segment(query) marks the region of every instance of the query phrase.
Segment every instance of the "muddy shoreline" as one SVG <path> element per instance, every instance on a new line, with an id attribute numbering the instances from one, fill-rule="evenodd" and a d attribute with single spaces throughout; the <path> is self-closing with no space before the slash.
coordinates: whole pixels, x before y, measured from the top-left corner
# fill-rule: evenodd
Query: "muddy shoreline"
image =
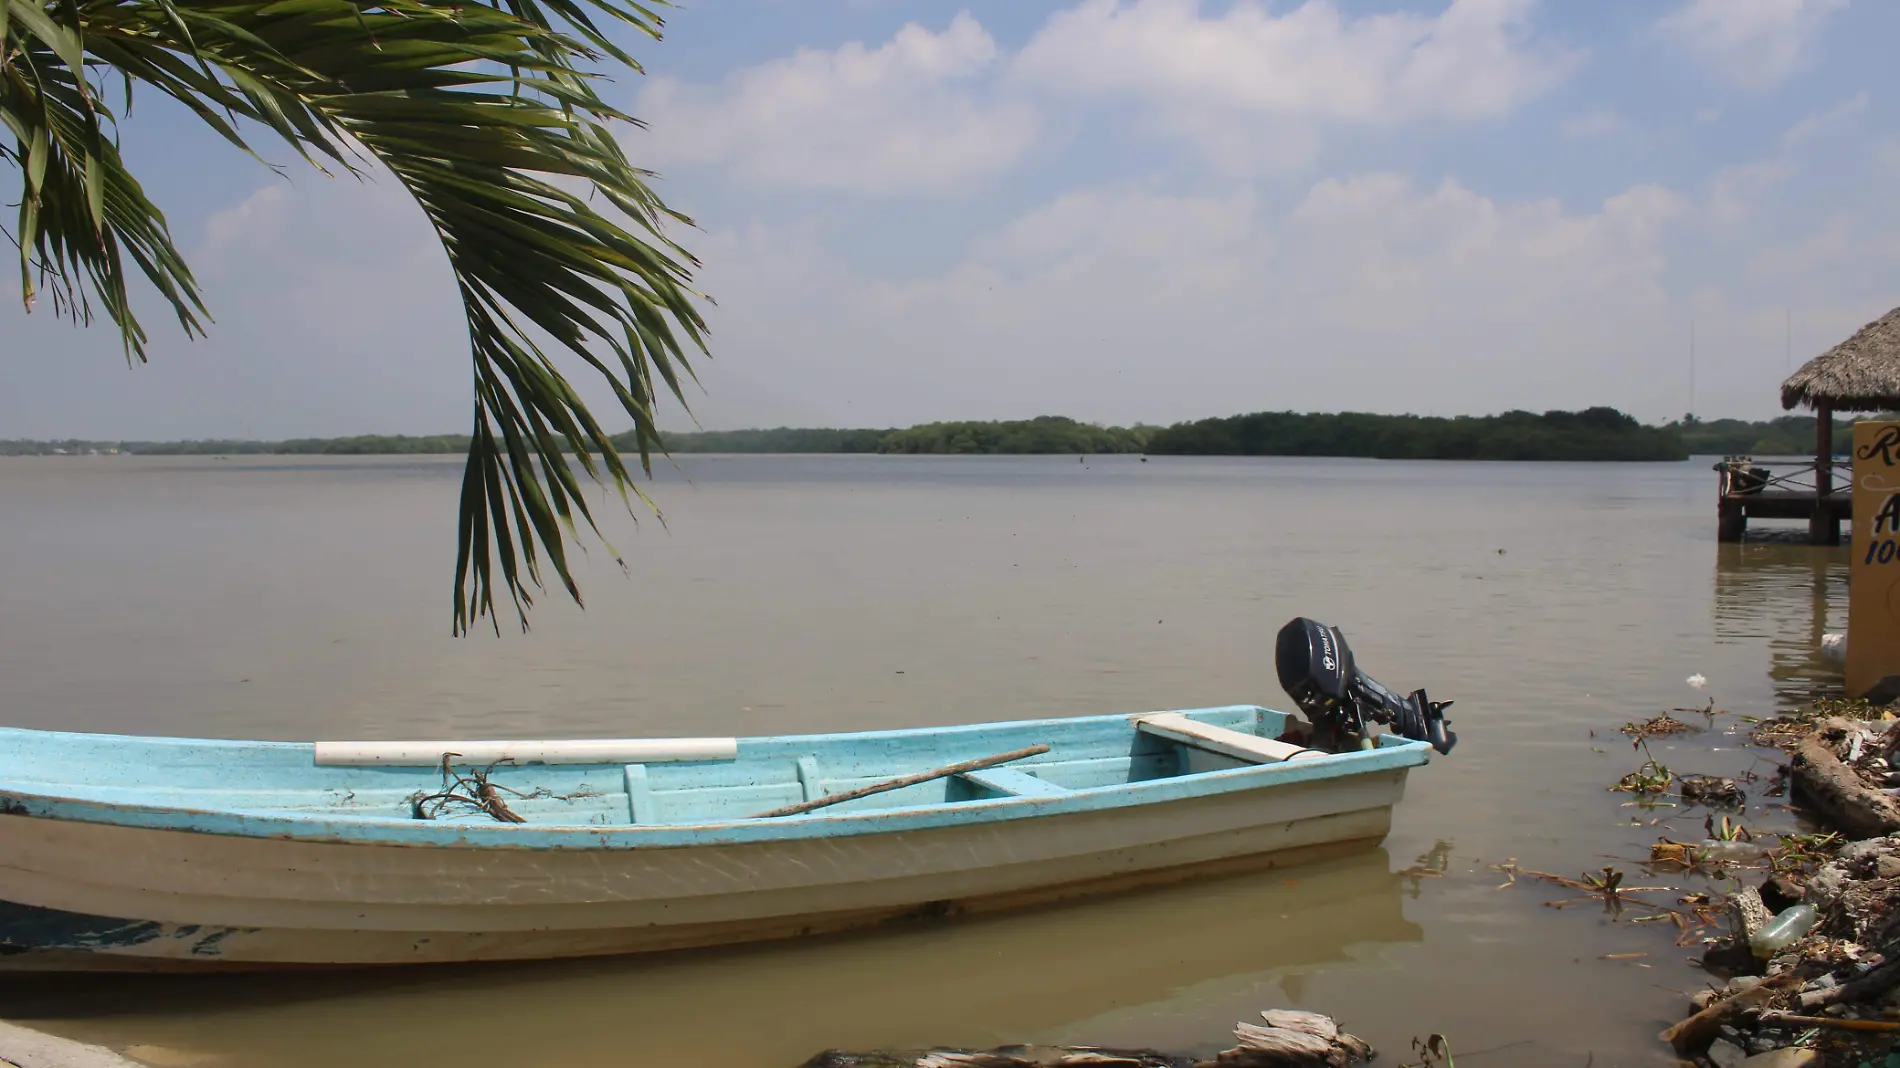
<path id="1" fill-rule="evenodd" d="M 142 1068 L 141 1063 L 129 1059 L 105 1047 L 83 1043 L 0 1021 L 0 1068 Z"/>
<path id="2" fill-rule="evenodd" d="M 1768 832 L 1775 844 L 1761 849 L 1760 862 L 1736 872 L 1736 886 L 1726 895 L 1729 934 L 1708 944 L 1702 958 L 1712 984 L 1692 997 L 1688 1015 L 1659 1036 L 1694 1064 L 1720 1067 L 1885 1064 L 1900 1032 L 1900 836 L 1900 807 L 1891 791 L 1900 783 L 1900 736 L 1893 710 L 1850 701 L 1824 700 L 1802 711 L 1755 725 L 1750 741 L 1788 753 L 1788 762 L 1777 770 L 1778 786 L 1798 803 L 1799 813 L 1823 829 L 1816 832 Z M 1737 856 L 1765 843 L 1745 831 L 1723 843 Z M 1707 861 L 1691 852 L 1680 859 L 1686 865 Z"/>
<path id="3" fill-rule="evenodd" d="M 1565 912 L 1599 913 L 1614 924 L 1651 925 L 1658 937 L 1655 951 L 1604 954 L 1644 969 L 1672 948 L 1688 951 L 1704 983 L 1683 993 L 1682 1018 L 1657 1035 L 1657 1052 L 1693 1068 L 1900 1068 L 1900 862 L 1900 709 L 1826 698 L 1794 712 L 1766 719 L 1736 715 L 1716 707 L 1680 708 L 1625 725 L 1621 732 L 1639 765 L 1607 785 L 1631 824 L 1659 829 L 1648 853 L 1573 876 L 1523 867 L 1514 859 L 1485 866 L 1500 873 L 1499 892 L 1522 887 L 1559 888 L 1570 895 L 1545 902 L 1557 923 Z M 1244 1020 L 1238 1048 L 1170 1053 L 1081 1047 L 943 1048 L 819 1053 L 804 1068 L 945 1068 L 953 1064 L 1013 1068 L 1087 1064 L 1140 1066 L 1339 1065 L 1357 1059 L 1337 1049 L 1264 1053 L 1247 1048 Z M 1652 754 L 1650 741 L 1672 740 L 1671 760 L 1696 759 L 1682 749 L 1706 735 L 1711 755 L 1739 734 L 1769 769 L 1728 776 L 1678 773 Z M 1412 1048 L 1389 1059 L 1405 1068 L 1450 1062 L 1452 1044 L 1421 1019 Z M 1482 1046 L 1484 1036 L 1451 1036 L 1461 1046 Z M 1702 834 L 1681 833 L 1690 823 L 1700 823 Z"/>

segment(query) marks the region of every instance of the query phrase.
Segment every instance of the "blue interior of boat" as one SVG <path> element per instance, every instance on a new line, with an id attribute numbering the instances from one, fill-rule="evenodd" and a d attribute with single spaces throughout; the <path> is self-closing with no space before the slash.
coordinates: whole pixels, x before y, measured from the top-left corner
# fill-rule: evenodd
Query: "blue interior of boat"
<path id="1" fill-rule="evenodd" d="M 499 764 L 488 772 L 508 806 L 532 827 L 662 827 L 746 821 L 771 810 L 955 763 L 1042 744 L 1050 751 L 1001 765 L 819 808 L 821 816 L 1004 800 L 1042 803 L 1164 780 L 1195 779 L 1248 765 L 1140 730 L 1133 715 L 1111 715 L 842 734 L 740 738 L 735 760 L 610 764 Z M 0 729 L 0 811 L 8 795 L 266 817 L 316 816 L 353 823 L 416 823 L 413 798 L 440 791 L 443 774 L 435 767 L 317 766 L 310 743 L 252 742 L 117 736 Z M 1283 733 L 1287 716 L 1252 705 L 1184 711 L 1196 722 L 1270 740 Z M 1403 755 L 1403 764 L 1424 762 L 1420 744 L 1387 735 L 1373 751 L 1332 755 L 1273 769 L 1312 778 L 1325 765 Z M 437 814 L 438 822 L 497 827 L 491 815 L 453 804 Z"/>

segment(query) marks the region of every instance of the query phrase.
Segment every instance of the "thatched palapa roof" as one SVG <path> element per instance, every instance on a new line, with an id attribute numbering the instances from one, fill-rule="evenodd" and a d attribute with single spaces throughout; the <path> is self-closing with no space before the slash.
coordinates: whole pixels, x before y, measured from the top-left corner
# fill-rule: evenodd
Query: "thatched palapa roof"
<path id="1" fill-rule="evenodd" d="M 1785 410 L 1804 403 L 1811 408 L 1824 404 L 1837 411 L 1900 411 L 1900 308 L 1896 308 L 1827 352 L 1809 361 L 1783 382 L 1781 399 Z"/>

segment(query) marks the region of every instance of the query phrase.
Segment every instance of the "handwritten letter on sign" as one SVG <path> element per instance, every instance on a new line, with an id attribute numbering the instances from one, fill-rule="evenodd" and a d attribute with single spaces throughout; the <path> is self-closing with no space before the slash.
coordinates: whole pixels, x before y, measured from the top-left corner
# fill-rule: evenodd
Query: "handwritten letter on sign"
<path id="1" fill-rule="evenodd" d="M 1861 696 L 1884 677 L 1900 674 L 1900 422 L 1860 422 L 1855 423 L 1853 462 L 1853 538 L 1847 652 L 1847 691 L 1850 696 Z"/>

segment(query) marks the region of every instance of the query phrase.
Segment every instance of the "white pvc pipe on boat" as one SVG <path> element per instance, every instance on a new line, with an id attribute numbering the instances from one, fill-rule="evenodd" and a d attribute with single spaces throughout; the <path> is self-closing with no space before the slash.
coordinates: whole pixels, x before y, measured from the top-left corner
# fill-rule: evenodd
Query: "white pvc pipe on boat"
<path id="1" fill-rule="evenodd" d="M 315 764 L 322 766 L 439 766 L 447 753 L 453 766 L 484 765 L 506 760 L 519 764 L 633 764 L 663 762 L 736 760 L 737 740 L 729 738 L 704 738 L 448 741 L 320 741 L 315 743 Z"/>

